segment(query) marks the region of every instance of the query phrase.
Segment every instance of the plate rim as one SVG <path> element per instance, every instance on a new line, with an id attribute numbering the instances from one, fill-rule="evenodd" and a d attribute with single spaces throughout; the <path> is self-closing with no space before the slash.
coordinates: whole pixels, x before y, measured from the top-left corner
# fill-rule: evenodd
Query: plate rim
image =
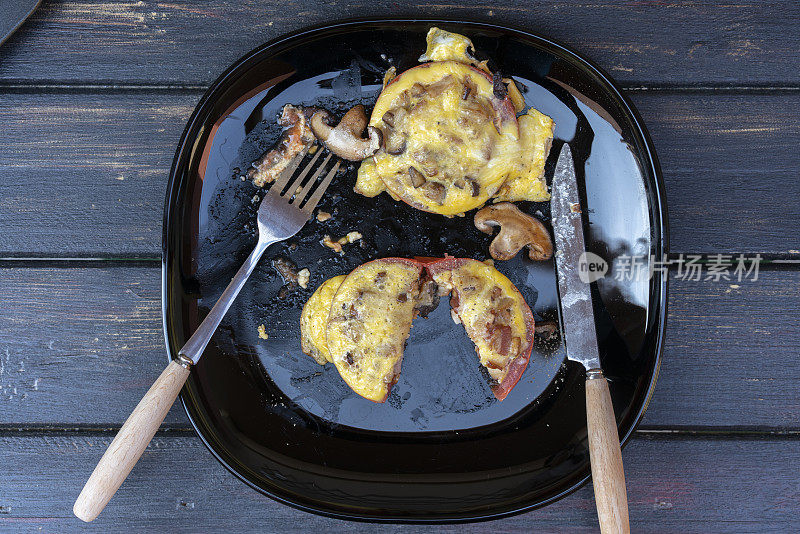
<path id="1" fill-rule="evenodd" d="M 212 82 L 200 98 L 188 120 L 179 140 L 170 170 L 166 190 L 163 216 L 161 261 L 162 281 L 161 287 L 162 323 L 168 361 L 173 359 L 168 322 L 168 270 L 170 214 L 177 192 L 177 172 L 183 155 L 189 144 L 189 133 L 193 131 L 199 118 L 212 102 L 210 98 L 222 83 L 244 64 L 269 49 L 296 39 L 331 30 L 354 28 L 371 24 L 389 23 L 402 24 L 455 24 L 514 34 L 542 42 L 575 59 L 590 69 L 620 101 L 631 118 L 642 140 L 650 160 L 654 184 L 652 192 L 653 204 L 649 212 L 660 237 L 654 248 L 656 253 L 666 258 L 669 250 L 669 230 L 665 187 L 661 167 L 650 135 L 639 113 L 611 76 L 591 60 L 559 41 L 535 32 L 504 24 L 498 24 L 470 18 L 448 19 L 442 18 L 374 17 L 357 17 L 303 27 L 276 37 L 245 53 L 235 61 Z M 266 490 L 249 479 L 226 461 L 203 432 L 191 410 L 184 386 L 179 395 L 182 406 L 196 434 L 211 453 L 229 472 L 252 489 L 280 503 L 302 511 L 330 518 L 360 522 L 408 524 L 455 524 L 486 521 L 513 516 L 547 506 L 573 493 L 587 484 L 591 478 L 590 471 L 566 489 L 539 502 L 506 510 L 460 517 L 438 517 L 372 516 L 313 506 L 296 502 Z M 663 353 L 668 301 L 668 276 L 660 276 L 654 334 L 655 340 L 655 361 L 644 400 L 634 415 L 631 426 L 620 439 L 621 448 L 625 447 L 637 429 L 649 405 L 659 376 Z"/>

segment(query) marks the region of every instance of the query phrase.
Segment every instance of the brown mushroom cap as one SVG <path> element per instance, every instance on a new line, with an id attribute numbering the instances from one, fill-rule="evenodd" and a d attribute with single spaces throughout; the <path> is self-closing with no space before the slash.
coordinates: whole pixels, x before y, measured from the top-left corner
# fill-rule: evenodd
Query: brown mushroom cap
<path id="1" fill-rule="evenodd" d="M 333 127 L 329 124 L 331 116 L 326 110 L 320 110 L 313 114 L 310 121 L 310 125 L 314 134 L 331 152 L 344 159 L 352 161 L 360 161 L 376 153 L 381 146 L 382 138 L 380 130 L 371 126 L 367 128 L 368 139 L 361 137 L 367 124 L 367 119 L 364 106 L 359 104 L 350 109 L 343 117 L 337 126 Z"/>
<path id="2" fill-rule="evenodd" d="M 500 227 L 500 231 L 490 244 L 489 251 L 491 257 L 497 260 L 508 260 L 514 257 L 525 245 L 529 247 L 528 253 L 530 260 L 548 260 L 553 254 L 553 245 L 549 232 L 539 220 L 522 212 L 513 204 L 509 202 L 501 202 L 481 209 L 475 214 L 474 221 L 476 228 L 485 233 L 492 233 L 494 227 Z"/>

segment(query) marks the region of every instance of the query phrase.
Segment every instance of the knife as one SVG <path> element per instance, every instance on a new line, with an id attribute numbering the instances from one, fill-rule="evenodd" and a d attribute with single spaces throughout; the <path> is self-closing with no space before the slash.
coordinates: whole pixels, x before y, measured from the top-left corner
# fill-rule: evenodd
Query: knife
<path id="1" fill-rule="evenodd" d="M 602 533 L 629 533 L 628 505 L 618 431 L 607 380 L 603 374 L 599 358 L 590 286 L 581 280 L 579 268 L 586 266 L 585 245 L 581 210 L 576 180 L 574 162 L 569 145 L 564 143 L 557 162 L 552 185 L 551 211 L 554 234 L 556 266 L 561 307 L 561 318 L 567 358 L 583 365 L 586 370 L 586 401 L 587 423 L 592 478 L 600 527 Z"/>

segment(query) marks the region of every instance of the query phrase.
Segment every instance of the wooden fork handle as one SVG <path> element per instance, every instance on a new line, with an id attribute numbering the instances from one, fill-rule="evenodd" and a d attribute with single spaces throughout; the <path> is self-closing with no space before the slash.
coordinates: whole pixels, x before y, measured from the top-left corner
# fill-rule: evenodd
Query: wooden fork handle
<path id="1" fill-rule="evenodd" d="M 73 511 L 78 518 L 89 523 L 97 517 L 126 478 L 144 451 L 161 424 L 189 375 L 190 365 L 185 361 L 172 361 L 153 384 L 130 415 L 102 457 L 74 504 Z"/>
<path id="2" fill-rule="evenodd" d="M 600 527 L 602 534 L 630 533 L 628 506 L 620 444 L 616 421 L 607 381 L 600 370 L 587 371 L 586 394 L 587 424 L 593 486 Z"/>

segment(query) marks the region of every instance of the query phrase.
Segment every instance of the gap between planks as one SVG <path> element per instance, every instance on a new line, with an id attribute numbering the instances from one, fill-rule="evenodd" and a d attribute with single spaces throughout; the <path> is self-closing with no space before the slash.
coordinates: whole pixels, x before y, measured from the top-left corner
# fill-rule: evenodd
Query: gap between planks
<path id="1" fill-rule="evenodd" d="M 634 432 L 632 439 L 666 440 L 671 439 L 714 439 L 772 441 L 800 440 L 800 428 L 748 427 L 658 427 L 642 426 Z M 0 424 L 0 437 L 78 436 L 94 436 L 98 437 L 116 434 L 122 425 L 70 425 L 60 426 L 56 424 L 45 425 L 7 424 Z M 184 437 L 197 435 L 192 426 L 164 424 L 157 432 L 155 436 L 166 437 Z"/>
<path id="2" fill-rule="evenodd" d="M 201 94 L 208 90 L 210 86 L 201 84 L 155 84 L 144 82 L 134 82 L 116 83 L 112 81 L 104 82 L 66 82 L 46 80 L 34 81 L 12 80 L 0 81 L 0 93 L 17 94 L 77 94 L 126 93 Z M 617 86 L 625 93 L 640 93 L 644 92 L 672 94 L 676 93 L 693 94 L 800 94 L 800 84 L 763 85 L 721 84 L 650 84 L 638 83 L 618 83 Z"/>
<path id="3" fill-rule="evenodd" d="M 162 256 L 113 255 L 108 257 L 76 256 L 38 256 L 26 254 L 15 255 L 0 256 L 0 268 L 81 268 L 140 267 L 153 268 L 162 265 Z M 759 270 L 766 271 L 800 270 L 800 253 L 757 253 L 752 252 L 744 253 L 735 252 L 715 253 L 687 253 L 668 253 L 669 261 L 677 261 L 681 256 L 685 259 L 695 256 L 701 256 L 700 264 L 706 264 L 712 262 L 720 253 L 724 256 L 731 256 L 734 262 L 741 253 L 748 261 L 758 254 L 762 257 Z M 674 272 L 677 268 L 674 264 L 669 270 Z"/>

